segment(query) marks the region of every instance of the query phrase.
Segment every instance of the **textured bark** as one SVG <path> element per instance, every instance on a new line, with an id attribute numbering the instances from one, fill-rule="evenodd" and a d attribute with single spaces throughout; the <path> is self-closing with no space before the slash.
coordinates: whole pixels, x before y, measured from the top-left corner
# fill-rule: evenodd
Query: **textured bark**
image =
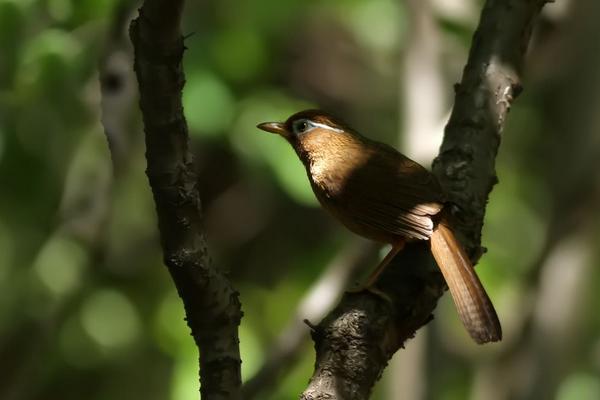
<path id="1" fill-rule="evenodd" d="M 139 11 L 139 17 L 133 21 L 130 27 L 130 35 L 135 51 L 134 67 L 138 80 L 146 140 L 147 175 L 153 192 L 165 262 L 184 304 L 187 322 L 200 352 L 200 364 L 201 396 L 207 399 L 239 399 L 241 382 L 238 329 L 242 314 L 238 295 L 222 272 L 213 266 L 209 257 L 203 226 L 201 203 L 196 185 L 197 180 L 189 147 L 189 138 L 181 101 L 181 92 L 185 81 L 182 66 L 184 45 L 180 30 L 180 23 L 183 1 L 147 0 Z"/>
<path id="2" fill-rule="evenodd" d="M 455 103 L 439 155 L 434 162 L 433 171 L 447 191 L 450 199 L 457 206 L 452 209 L 456 228 L 474 263 L 482 253 L 480 246 L 481 231 L 488 195 L 497 180 L 494 166 L 502 129 L 512 102 L 521 90 L 520 73 L 534 21 L 546 0 L 487 0 L 484 6 L 461 82 L 456 85 Z M 345 295 L 339 304 L 313 331 L 316 353 L 315 371 L 301 399 L 367 399 L 372 388 L 393 354 L 422 326 L 432 319 L 432 312 L 446 287 L 442 277 L 433 264 L 427 242 L 410 245 L 396 257 L 377 285 L 391 299 L 390 303 L 370 293 Z"/>
<path id="3" fill-rule="evenodd" d="M 480 245 L 482 225 L 489 193 L 498 180 L 495 171 L 495 159 L 507 114 L 514 99 L 521 91 L 520 75 L 534 20 L 546 0 L 488 0 L 485 4 L 477 30 L 474 35 L 468 61 L 464 69 L 461 83 L 455 86 L 455 103 L 450 119 L 446 127 L 444 139 L 438 156 L 433 164 L 433 169 L 449 196 L 450 200 L 458 206 L 459 211 L 455 213 L 456 220 L 465 239 L 464 244 L 470 252 L 473 261 L 477 260 L 481 253 Z"/>

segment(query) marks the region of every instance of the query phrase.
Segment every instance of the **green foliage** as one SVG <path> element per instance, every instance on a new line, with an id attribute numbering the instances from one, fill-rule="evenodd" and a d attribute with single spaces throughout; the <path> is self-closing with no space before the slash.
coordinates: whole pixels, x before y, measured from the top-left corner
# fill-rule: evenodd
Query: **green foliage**
<path id="1" fill-rule="evenodd" d="M 567 378 L 560 387 L 557 396 L 557 400 L 592 400 L 600 397 L 600 382 L 597 377 L 586 373 L 575 373 Z"/>
<path id="2" fill-rule="evenodd" d="M 337 7 L 342 18 L 351 28 L 359 41 L 366 46 L 378 52 L 395 52 L 398 48 L 399 42 L 402 38 L 404 31 L 406 22 L 401 3 L 391 0 L 376 0 L 372 1 L 353 1 L 350 6 L 344 2 L 339 2 Z M 377 24 L 372 22 L 377 20 Z"/>
<path id="3" fill-rule="evenodd" d="M 193 70 L 187 75 L 186 89 L 183 96 L 183 102 L 191 135 L 212 135 L 223 133 L 230 125 L 234 115 L 235 107 L 233 96 L 225 83 L 216 76 L 206 71 L 197 70 Z"/>
<path id="4" fill-rule="evenodd" d="M 211 55 L 214 60 L 216 67 L 226 78 L 240 84 L 244 83 L 249 84 L 254 80 L 260 77 L 267 69 L 268 58 L 265 40 L 259 31 L 252 29 L 237 29 L 232 26 L 215 37 L 215 41 L 210 44 L 211 51 Z M 231 51 L 234 47 L 237 51 Z"/>
<path id="5" fill-rule="evenodd" d="M 100 289 L 88 297 L 83 303 L 81 313 L 81 323 L 85 333 L 94 341 L 94 343 L 104 351 L 116 354 L 124 348 L 131 346 L 138 338 L 140 331 L 140 323 L 138 319 L 138 312 L 131 303 L 124 295 L 113 289 Z"/>

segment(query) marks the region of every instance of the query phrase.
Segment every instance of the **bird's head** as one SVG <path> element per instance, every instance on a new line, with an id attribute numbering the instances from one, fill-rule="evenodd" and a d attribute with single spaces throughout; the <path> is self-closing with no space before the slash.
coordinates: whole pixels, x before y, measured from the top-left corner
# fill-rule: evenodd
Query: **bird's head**
<path id="1" fill-rule="evenodd" d="M 292 146 L 300 157 L 304 163 L 319 157 L 328 157 L 329 154 L 344 152 L 339 150 L 346 148 L 349 143 L 356 143 L 360 136 L 340 120 L 322 110 L 310 109 L 296 113 L 291 116 L 284 122 L 266 122 L 257 125 L 258 129 L 277 134 L 285 138 Z"/>
<path id="2" fill-rule="evenodd" d="M 284 122 L 266 122 L 257 125 L 258 129 L 277 134 L 283 137 L 297 150 L 303 149 L 308 142 L 323 142 L 331 141 L 331 137 L 339 139 L 353 134 L 351 129 L 341 121 L 323 111 L 311 109 L 313 110 L 305 110 L 292 115 Z"/>

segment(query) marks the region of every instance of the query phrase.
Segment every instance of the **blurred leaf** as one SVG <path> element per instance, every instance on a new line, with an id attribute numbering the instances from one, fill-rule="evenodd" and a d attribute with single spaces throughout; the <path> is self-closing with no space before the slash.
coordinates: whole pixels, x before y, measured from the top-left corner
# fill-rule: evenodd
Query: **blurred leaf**
<path id="1" fill-rule="evenodd" d="M 485 262 L 491 264 L 491 268 L 499 268 L 499 271 L 503 271 L 506 277 L 517 277 L 519 273 L 523 274 L 536 258 L 545 239 L 545 227 L 535 209 L 529 205 L 521 194 L 520 189 L 524 180 L 528 179 L 527 175 L 521 171 L 516 171 L 499 166 L 498 174 L 502 183 L 496 186 L 490 196 L 490 200 L 487 209 L 483 231 L 483 245 L 490 249 L 484 256 Z M 514 254 L 521 255 L 515 258 Z M 515 230 L 515 226 L 520 228 Z"/>
<path id="2" fill-rule="evenodd" d="M 199 380 L 198 376 L 199 362 L 197 351 L 191 351 L 176 358 L 175 361 L 171 379 L 171 400 L 198 400 L 198 386 Z"/>
<path id="3" fill-rule="evenodd" d="M 233 21 L 238 25 L 252 26 L 264 30 L 280 31 L 282 27 L 289 27 L 289 20 L 306 8 L 308 4 L 313 3 L 315 1 L 297 0 L 288 0 L 284 1 L 278 0 L 254 0 L 250 2 L 226 1 L 218 1 L 219 9 L 219 15 L 223 16 L 229 21 Z"/>
<path id="4" fill-rule="evenodd" d="M 161 349 L 175 358 L 190 352 L 196 352 L 192 337 L 190 335 L 190 330 L 186 323 L 184 310 L 182 302 L 174 288 L 165 295 L 160 303 L 156 311 L 154 319 L 154 337 Z"/>
<path id="5" fill-rule="evenodd" d="M 38 1 L 39 0 L 0 0 L 0 5 L 7 4 L 14 4 L 18 5 L 23 8 L 29 7 L 32 4 Z"/>
<path id="6" fill-rule="evenodd" d="M 80 237 L 92 242 L 97 240 L 99 231 L 103 228 L 109 205 L 109 193 L 112 180 L 112 167 L 108 148 L 105 136 L 93 129 L 82 137 L 75 151 L 66 173 L 60 208 L 63 219 L 68 220 L 69 229 Z"/>
<path id="7" fill-rule="evenodd" d="M 294 400 L 298 398 L 298 394 L 303 392 L 306 388 L 307 380 L 312 374 L 314 367 L 314 350 L 309 342 L 307 342 L 300 353 L 301 355 L 299 359 L 294 365 L 289 374 L 287 374 L 279 386 L 275 388 L 274 393 L 268 398 L 275 400 Z"/>
<path id="8" fill-rule="evenodd" d="M 263 363 L 263 350 L 257 337 L 257 332 L 249 328 L 246 324 L 242 323 L 239 328 L 240 352 L 242 361 L 241 368 L 242 380 L 245 380 L 255 374 Z"/>
<path id="9" fill-rule="evenodd" d="M 448 37 L 454 36 L 462 43 L 466 46 L 470 43 L 473 34 L 474 26 L 472 26 L 472 21 L 461 21 L 453 19 L 443 18 L 437 20 L 440 27 Z"/>
<path id="10" fill-rule="evenodd" d="M 40 82 L 59 82 L 64 81 L 66 77 L 72 69 L 75 63 L 76 57 L 80 55 L 82 49 L 81 44 L 74 36 L 63 30 L 57 29 L 46 29 L 36 37 L 28 42 L 24 49 L 18 78 L 20 85 L 28 86 Z"/>
<path id="11" fill-rule="evenodd" d="M 463 400 L 469 398 L 470 384 L 470 380 L 468 375 L 468 371 L 463 368 L 443 368 L 442 375 L 439 384 L 431 388 L 431 398 L 442 400 Z"/>
<path id="12" fill-rule="evenodd" d="M 24 6 L 17 1 L 12 1 L 0 0 L 0 53 L 2 56 L 0 59 L 0 89 L 11 86 L 18 61 L 22 43 L 21 36 L 25 25 Z"/>
<path id="13" fill-rule="evenodd" d="M 14 251 L 14 242 L 11 236 L 12 232 L 9 231 L 7 226 L 0 219 L 0 287 L 6 283 L 6 280 L 9 275 L 11 271 L 13 251 Z"/>
<path id="14" fill-rule="evenodd" d="M 119 0 L 70 0 L 74 2 L 73 13 L 74 23 L 80 24 L 88 20 L 104 18 L 110 15 L 113 11 L 115 6 Z"/>
<path id="15" fill-rule="evenodd" d="M 585 373 L 575 373 L 566 378 L 559 387 L 556 400 L 595 400 L 600 399 L 600 377 Z"/>
<path id="16" fill-rule="evenodd" d="M 404 31 L 405 20 L 404 9 L 401 2 L 390 0 L 373 0 L 367 1 L 352 2 L 350 7 L 346 4 L 339 4 L 339 11 L 342 17 L 350 26 L 360 42 L 368 47 L 378 51 L 395 52 L 399 46 L 399 42 L 402 38 Z"/>
<path id="17" fill-rule="evenodd" d="M 131 302 L 121 293 L 114 289 L 103 289 L 93 293 L 87 298 L 82 307 L 81 314 L 81 323 L 84 330 L 88 336 L 92 339 L 104 350 L 111 354 L 115 355 L 124 348 L 133 344 L 140 333 L 140 321 L 137 311 Z"/>
<path id="18" fill-rule="evenodd" d="M 5 143 L 6 139 L 5 136 L 6 134 L 2 126 L 0 124 L 0 165 L 1 165 L 4 154 L 5 148 Z"/>
<path id="19" fill-rule="evenodd" d="M 232 94 L 229 89 L 219 77 L 207 71 L 199 70 L 193 70 L 187 73 L 187 80 L 183 95 L 183 102 L 185 113 L 190 129 L 190 134 L 195 135 L 207 135 L 212 136 L 222 133 L 229 127 L 234 116 L 235 106 L 235 102 Z"/>
<path id="20" fill-rule="evenodd" d="M 84 331 L 81 325 L 80 320 L 76 315 L 70 315 L 66 322 L 62 324 L 59 334 L 58 343 L 62 358 L 68 365 L 82 368 L 86 368 L 94 366 L 103 361 L 103 355 L 98 347 Z"/>
<path id="21" fill-rule="evenodd" d="M 63 296 L 72 292 L 80 285 L 83 272 L 86 266 L 88 259 L 87 250 L 74 240 L 57 233 L 43 246 L 33 264 L 33 268 L 38 278 L 51 293 L 56 296 Z"/>
<path id="22" fill-rule="evenodd" d="M 267 56 L 264 42 L 257 31 L 248 29 L 228 29 L 217 35 L 211 46 L 213 55 L 218 69 L 228 78 L 235 81 L 244 82 L 248 81 L 256 77 L 263 69 L 267 61 Z"/>
<path id="23" fill-rule="evenodd" d="M 56 20 L 62 22 L 69 20 L 73 16 L 74 8 L 72 0 L 47 0 L 47 7 L 49 15 Z"/>
<path id="24" fill-rule="evenodd" d="M 269 331 L 275 336 L 285 325 L 293 314 L 306 288 L 304 284 L 295 278 L 297 274 L 292 273 L 270 290 L 268 294 L 268 298 L 263 305 L 261 316 L 270 322 Z"/>
<path id="25" fill-rule="evenodd" d="M 158 256 L 160 247 L 158 241 L 154 240 L 156 233 L 156 214 L 151 192 L 144 173 L 145 161 L 142 155 L 133 152 L 129 155 L 132 165 L 119 179 L 113 187 L 112 198 L 112 213 L 108 225 L 107 237 L 108 241 L 108 259 L 107 268 L 118 274 L 130 274 L 142 267 L 139 261 L 146 260 L 145 256 L 152 255 L 153 249 Z M 144 244 L 151 243 L 152 249 L 139 248 L 140 243 Z M 127 259 L 133 256 L 137 257 L 139 262 L 133 263 Z"/>

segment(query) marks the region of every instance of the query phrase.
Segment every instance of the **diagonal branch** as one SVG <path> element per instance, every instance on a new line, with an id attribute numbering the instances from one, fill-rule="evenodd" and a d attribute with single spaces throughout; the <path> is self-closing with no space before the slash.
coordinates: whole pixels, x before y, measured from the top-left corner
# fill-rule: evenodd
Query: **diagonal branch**
<path id="1" fill-rule="evenodd" d="M 493 186 L 498 181 L 495 170 L 495 159 L 500 142 L 500 136 L 510 107 L 514 99 L 521 91 L 520 74 L 523 67 L 523 61 L 535 19 L 546 0 L 487 0 L 484 6 L 478 28 L 474 35 L 468 61 L 464 69 L 461 83 L 455 86 L 455 103 L 445 133 L 439 156 L 434 161 L 433 170 L 448 194 L 451 201 L 459 206 L 460 212 L 455 213 L 461 232 L 465 237 L 465 244 L 475 262 L 481 254 L 480 243 L 486 202 Z"/>
<path id="2" fill-rule="evenodd" d="M 434 162 L 433 170 L 457 207 L 454 213 L 456 224 L 474 262 L 479 258 L 481 229 L 488 195 L 497 179 L 494 167 L 502 129 L 511 104 L 520 91 L 520 73 L 534 22 L 546 0 L 486 0 L 461 82 L 456 88 L 455 103 L 438 158 Z M 373 386 L 393 354 L 426 323 L 433 318 L 431 314 L 445 289 L 444 281 L 437 269 L 432 268 L 431 257 L 427 243 L 419 243 L 409 246 L 394 259 L 393 263 L 377 284 L 393 302 L 386 302 L 370 293 L 358 294 L 346 294 L 337 307 L 316 327 L 312 334 L 316 351 L 315 371 L 306 390 L 300 397 L 305 400 L 328 399 L 367 399 Z"/>
<path id="3" fill-rule="evenodd" d="M 159 227 L 165 262 L 184 304 L 187 322 L 200 352 L 201 397 L 209 399 L 239 399 L 241 382 L 238 337 L 238 328 L 242 314 L 238 294 L 224 274 L 212 265 L 208 253 L 203 225 L 201 203 L 196 185 L 197 181 L 189 145 L 188 132 L 181 101 L 181 92 L 185 82 L 182 64 L 184 45 L 180 30 L 180 23 L 184 1 L 146 0 L 130 27 L 130 36 L 135 50 L 134 67 L 137 77 L 146 138 L 147 174 L 155 201 Z"/>

